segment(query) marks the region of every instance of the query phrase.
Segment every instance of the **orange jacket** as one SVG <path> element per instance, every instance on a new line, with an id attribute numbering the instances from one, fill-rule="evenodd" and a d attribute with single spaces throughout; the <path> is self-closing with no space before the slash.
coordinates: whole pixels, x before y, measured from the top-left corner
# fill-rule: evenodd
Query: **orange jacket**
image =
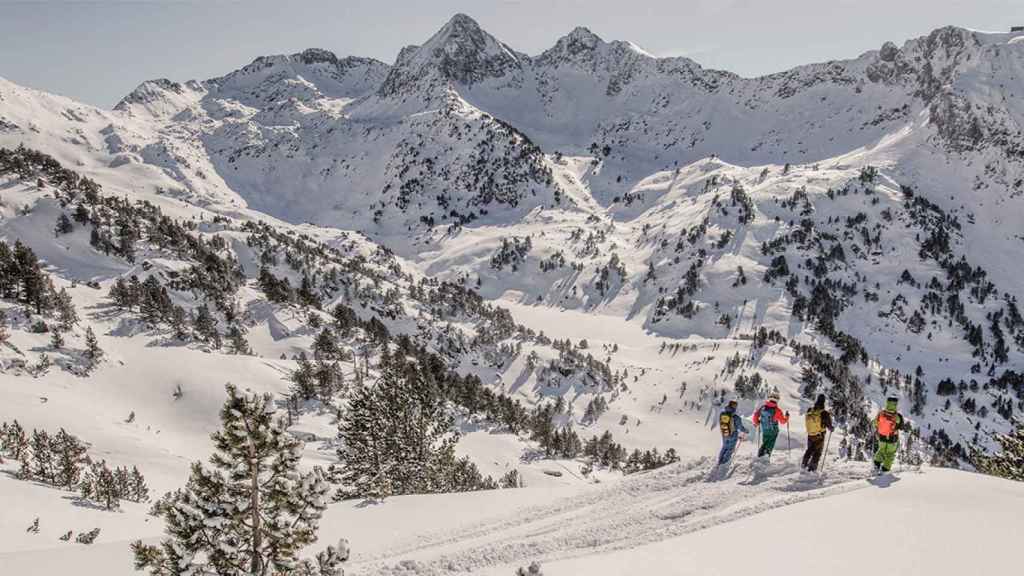
<path id="1" fill-rule="evenodd" d="M 754 412 L 753 417 L 753 422 L 755 426 L 760 426 L 760 421 L 761 411 L 765 408 L 772 408 L 774 413 L 773 420 L 779 424 L 783 425 L 788 422 L 788 418 L 782 410 L 780 409 L 775 401 L 769 400 L 764 406 L 764 407 Z"/>

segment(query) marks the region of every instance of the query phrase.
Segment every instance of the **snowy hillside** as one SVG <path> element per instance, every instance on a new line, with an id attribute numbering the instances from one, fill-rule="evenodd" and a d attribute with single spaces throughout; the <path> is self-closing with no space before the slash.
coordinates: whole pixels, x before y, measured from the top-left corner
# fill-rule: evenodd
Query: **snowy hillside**
<path id="1" fill-rule="evenodd" d="M 823 554 L 870 530 L 878 514 L 895 513 L 919 536 L 895 562 L 910 573 L 941 533 L 982 551 L 993 569 L 1006 568 L 1006 542 L 977 539 L 977 517 L 1000 527 L 1023 494 L 1004 481 L 927 465 L 975 469 L 1004 446 L 998 439 L 1020 427 L 1024 410 L 1024 332 L 1018 259 L 1024 243 L 1024 35 L 984 33 L 949 27 L 848 60 L 811 64 L 757 79 L 706 69 L 688 58 L 656 58 L 629 41 L 607 41 L 579 27 L 539 55 L 527 56 L 458 14 L 432 37 L 403 49 L 392 64 L 315 49 L 258 58 L 241 69 L 207 80 L 147 80 L 109 111 L 0 80 L 0 472 L 0 495 L 18 505 L 0 519 L 0 563 L 18 573 L 128 574 L 133 540 L 157 543 L 163 521 L 146 513 L 162 494 L 184 486 L 192 463 L 209 459 L 228 384 L 272 396 L 272 406 L 303 445 L 299 469 L 330 482 L 333 501 L 322 514 L 320 542 L 349 538 L 353 574 L 508 574 L 537 560 L 547 574 L 712 573 L 737 536 L 750 543 L 751 559 L 772 552 L 756 535 L 769 522 L 788 538 L 826 514 L 847 519 L 809 545 Z M 719 444 L 716 413 L 729 396 L 747 418 L 773 389 L 794 418 L 770 475 L 751 470 L 748 443 L 727 478 L 708 475 Z M 903 474 L 889 487 L 867 477 L 873 417 L 886 396 L 896 396 L 910 425 L 899 448 Z M 820 484 L 797 478 L 795 462 L 805 443 L 803 415 L 819 392 L 825 394 L 838 426 Z M 986 494 L 971 511 L 942 505 L 964 491 Z M 796 574 L 820 570 L 824 556 L 793 557 Z M 58 539 L 99 527 L 92 545 Z M 931 555 L 938 573 L 958 563 L 953 556 Z M 118 490 L 101 490 L 107 472 Z"/>
<path id="2" fill-rule="evenodd" d="M 705 465 L 677 465 L 611 485 L 569 489 L 530 488 L 451 495 L 397 497 L 371 508 L 338 504 L 329 511 L 320 532 L 323 541 L 347 536 L 354 550 L 346 575 L 514 574 L 516 569 L 537 562 L 545 575 L 722 574 L 760 569 L 766 557 L 787 573 L 810 576 L 826 569 L 840 575 L 863 573 L 863 559 L 851 560 L 863 549 L 876 551 L 898 541 L 900 545 L 883 556 L 885 573 L 956 574 L 974 567 L 998 572 L 1013 561 L 1015 510 L 1024 500 L 1024 488 L 1018 483 L 948 470 L 906 472 L 891 480 L 863 479 L 867 469 L 849 466 L 830 475 L 824 486 L 805 484 L 780 465 L 780 475 L 764 482 L 752 483 L 742 464 L 730 479 L 709 482 Z M 3 526 L 7 545 L 0 559 L 13 573 L 133 575 L 128 540 L 157 537 L 161 529 L 134 507 L 117 516 L 88 510 L 79 513 L 79 521 L 102 526 L 110 537 L 89 547 L 55 542 L 61 527 L 45 525 L 50 500 L 38 490 L 0 478 L 5 493 L 17 495 L 15 512 L 42 515 L 39 535 L 25 535 L 22 525 Z M 971 529 L 982 522 L 989 530 Z"/>

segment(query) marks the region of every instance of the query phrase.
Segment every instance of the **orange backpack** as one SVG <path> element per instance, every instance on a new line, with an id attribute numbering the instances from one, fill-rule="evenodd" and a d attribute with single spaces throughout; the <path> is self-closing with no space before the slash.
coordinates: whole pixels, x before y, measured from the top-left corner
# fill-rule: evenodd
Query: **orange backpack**
<path id="1" fill-rule="evenodd" d="M 883 411 L 879 414 L 877 426 L 879 435 L 885 437 L 891 437 L 896 432 L 898 423 L 897 420 L 897 415 L 886 411 Z"/>

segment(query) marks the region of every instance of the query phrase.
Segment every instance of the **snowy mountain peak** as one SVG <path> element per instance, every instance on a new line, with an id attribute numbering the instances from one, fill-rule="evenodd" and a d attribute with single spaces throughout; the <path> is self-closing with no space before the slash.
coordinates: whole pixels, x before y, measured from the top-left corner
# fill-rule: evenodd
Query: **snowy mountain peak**
<path id="1" fill-rule="evenodd" d="M 554 49 L 562 52 L 577 53 L 588 50 L 592 50 L 605 42 L 588 28 L 580 26 L 576 28 L 571 32 L 557 41 Z"/>
<path id="2" fill-rule="evenodd" d="M 405 48 L 400 54 L 396 66 L 381 88 L 381 95 L 393 95 L 403 91 L 411 84 L 416 84 L 420 79 L 439 76 L 441 80 L 469 86 L 489 78 L 499 78 L 521 68 L 523 62 L 529 60 L 525 55 L 519 54 L 482 29 L 476 21 L 464 14 L 457 14 L 424 44 L 413 51 Z"/>
<path id="3" fill-rule="evenodd" d="M 456 13 L 445 25 L 442 30 L 468 31 L 474 33 L 483 31 L 479 24 L 471 17 L 464 13 Z"/>
<path id="4" fill-rule="evenodd" d="M 180 83 L 164 78 L 160 78 L 143 82 L 135 89 L 123 98 L 115 105 L 114 110 L 135 115 L 151 116 L 155 118 L 172 116 L 196 100 L 205 90 L 201 84 L 195 81 Z"/>
<path id="5" fill-rule="evenodd" d="M 324 49 L 316 48 L 309 48 L 300 53 L 299 56 L 302 62 L 306 64 L 325 63 L 334 64 L 338 64 L 338 58 L 334 53 Z"/>

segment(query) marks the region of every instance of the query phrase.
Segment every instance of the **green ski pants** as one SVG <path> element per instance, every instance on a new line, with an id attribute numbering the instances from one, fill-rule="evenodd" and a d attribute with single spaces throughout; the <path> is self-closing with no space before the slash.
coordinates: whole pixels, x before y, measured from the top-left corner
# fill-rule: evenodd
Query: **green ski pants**
<path id="1" fill-rule="evenodd" d="M 763 438 L 761 446 L 758 452 L 759 457 L 767 455 L 770 456 L 773 450 L 779 433 L 778 429 L 773 430 L 769 429 L 767 430 L 763 430 Z"/>
<path id="2" fill-rule="evenodd" d="M 898 442 L 891 442 L 879 440 L 878 447 L 874 456 L 874 461 L 876 465 L 880 465 L 884 471 L 890 471 L 898 451 Z"/>

